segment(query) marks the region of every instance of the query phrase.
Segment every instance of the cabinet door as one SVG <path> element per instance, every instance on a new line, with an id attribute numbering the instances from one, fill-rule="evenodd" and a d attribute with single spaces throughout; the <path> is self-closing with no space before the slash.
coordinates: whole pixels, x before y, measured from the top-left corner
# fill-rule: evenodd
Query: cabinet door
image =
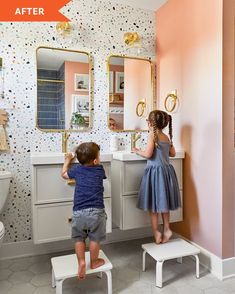
<path id="1" fill-rule="evenodd" d="M 71 239 L 71 226 L 72 210 L 73 202 L 68 202 L 66 203 L 61 203 L 38 205 L 34 205 L 34 215 L 33 234 L 35 243 L 43 243 L 62 240 Z M 111 206 L 111 198 L 105 198 L 104 201 L 107 217 L 106 231 L 109 233 L 112 231 Z"/>
<path id="2" fill-rule="evenodd" d="M 125 230 L 130 229 L 140 228 L 143 227 L 150 226 L 150 218 L 148 212 L 141 210 L 136 207 L 138 199 L 137 195 L 133 195 L 131 196 L 127 196 L 121 197 L 123 211 L 122 218 L 122 224 L 121 229 Z M 170 222 L 176 222 L 181 221 L 183 220 L 182 209 L 182 208 L 177 209 L 179 210 L 171 211 L 170 214 Z M 162 220 L 160 214 L 159 217 L 159 224 L 162 224 Z M 182 191 L 181 193 L 181 201 L 182 199 Z M 182 204 L 183 206 L 183 201 Z"/>
<path id="3" fill-rule="evenodd" d="M 135 161 L 133 162 L 125 162 L 123 166 L 124 170 L 123 171 L 123 186 L 122 184 L 123 189 L 122 194 L 125 195 L 131 195 L 136 194 L 138 193 L 141 181 L 144 171 L 146 165 L 146 161 Z"/>

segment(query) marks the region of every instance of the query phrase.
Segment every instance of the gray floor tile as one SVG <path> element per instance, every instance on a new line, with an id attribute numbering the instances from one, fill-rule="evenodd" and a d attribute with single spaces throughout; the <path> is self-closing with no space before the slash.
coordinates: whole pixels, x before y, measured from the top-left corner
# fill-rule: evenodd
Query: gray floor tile
<path id="1" fill-rule="evenodd" d="M 16 284 L 29 283 L 34 276 L 34 274 L 32 272 L 28 271 L 18 271 L 20 272 L 15 272 L 10 275 L 8 279 L 12 284 Z"/>
<path id="2" fill-rule="evenodd" d="M 159 293 L 164 294 L 235 294 L 235 278 L 225 281 L 221 281 L 211 274 L 203 267 L 200 268 L 200 279 L 195 279 L 195 261 L 190 258 L 184 258 L 182 264 L 178 264 L 176 260 L 166 261 L 163 266 L 163 288 L 159 288 L 155 287 L 155 262 L 151 257 L 147 255 L 146 260 L 146 271 L 142 273 L 142 253 L 141 244 L 152 242 L 152 238 L 103 245 L 102 248 L 113 264 L 114 267 L 112 271 L 113 283 L 113 294 L 155 294 Z M 0 262 L 0 293 L 3 294 L 55 294 L 55 289 L 51 287 L 51 264 L 50 260 L 52 256 L 64 255 L 73 253 L 73 251 L 67 251 L 58 253 L 44 255 L 32 257 L 27 257 L 3 261 Z M 104 273 L 102 279 L 89 275 L 85 281 L 79 281 L 75 278 L 66 280 L 63 285 L 63 294 L 103 294 L 107 293 L 107 281 L 106 276 Z"/>
<path id="3" fill-rule="evenodd" d="M 0 280 L 4 280 L 8 279 L 8 278 L 12 273 L 12 271 L 8 269 L 1 269 L 0 272 Z"/>
<path id="4" fill-rule="evenodd" d="M 4 281 L 0 281 L 0 293 L 3 294 L 7 293 L 7 292 L 11 287 L 12 285 L 9 281 L 5 280 Z"/>
<path id="5" fill-rule="evenodd" d="M 51 276 L 51 272 L 48 273 L 38 274 L 33 277 L 30 283 L 35 286 L 38 287 L 42 286 L 51 285 L 51 281 L 52 277 Z"/>
<path id="6" fill-rule="evenodd" d="M 30 294 L 34 293 L 35 289 L 36 288 L 32 285 L 28 283 L 25 284 L 15 285 L 10 288 L 9 292 L 6 293 L 8 294 Z"/>

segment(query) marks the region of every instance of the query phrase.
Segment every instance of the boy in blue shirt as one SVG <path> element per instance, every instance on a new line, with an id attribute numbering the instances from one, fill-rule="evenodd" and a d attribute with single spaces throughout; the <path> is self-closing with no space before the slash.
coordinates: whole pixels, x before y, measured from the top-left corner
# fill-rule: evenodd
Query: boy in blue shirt
<path id="1" fill-rule="evenodd" d="M 104 187 L 103 186 L 103 181 L 106 177 L 104 169 L 100 162 L 100 148 L 96 143 L 90 142 L 88 143 L 83 143 L 78 146 L 75 152 L 77 158 L 80 164 L 74 164 L 71 166 L 74 157 L 72 153 L 66 154 L 64 163 L 61 174 L 64 179 L 74 179 L 76 183 L 74 195 L 72 225 L 72 238 L 75 239 L 75 250 L 78 260 L 79 267 L 78 274 L 78 279 L 85 279 L 86 266 L 85 261 L 85 239 L 88 237 L 90 241 L 89 245 L 90 255 L 90 267 L 93 269 L 103 265 L 105 261 L 99 257 L 100 241 L 104 240 L 106 236 L 106 222 L 107 216 L 105 212 L 103 198 Z"/>

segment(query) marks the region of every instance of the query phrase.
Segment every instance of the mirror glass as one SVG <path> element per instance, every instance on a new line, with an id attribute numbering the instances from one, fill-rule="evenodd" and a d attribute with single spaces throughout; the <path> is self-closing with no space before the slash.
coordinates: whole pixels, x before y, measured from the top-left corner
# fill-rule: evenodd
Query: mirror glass
<path id="1" fill-rule="evenodd" d="M 47 131 L 59 131 L 63 130 L 76 131 L 85 131 L 89 129 L 91 117 L 90 88 L 90 58 L 89 53 L 84 52 L 60 49 L 42 47 L 38 47 L 36 56 L 37 58 L 37 127 L 42 130 Z"/>
<path id="2" fill-rule="evenodd" d="M 109 85 L 109 116 L 108 120 L 109 128 L 113 131 L 122 131 L 147 130 L 147 125 L 146 120 L 149 113 L 153 108 L 153 79 L 152 64 L 150 60 L 146 59 L 122 56 L 111 56 L 108 61 Z"/>

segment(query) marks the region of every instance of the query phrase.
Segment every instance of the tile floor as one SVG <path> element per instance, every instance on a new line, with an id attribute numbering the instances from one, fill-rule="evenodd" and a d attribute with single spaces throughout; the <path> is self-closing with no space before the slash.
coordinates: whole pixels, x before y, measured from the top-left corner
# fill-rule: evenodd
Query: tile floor
<path id="1" fill-rule="evenodd" d="M 141 244 L 145 243 L 152 242 L 152 239 L 146 238 L 144 239 L 103 245 L 102 248 L 113 264 L 114 268 L 112 271 L 113 277 L 113 293 L 132 294 L 152 294 L 156 293 L 169 294 L 235 294 L 235 279 L 231 279 L 221 282 L 202 267 L 200 269 L 201 279 L 195 279 L 195 264 L 193 260 L 189 258 L 184 258 L 183 264 L 179 264 L 174 260 L 165 262 L 163 269 L 163 276 L 164 284 L 162 289 L 155 288 L 155 262 L 147 255 L 146 261 L 147 271 L 142 273 L 142 253 Z M 3 294 L 48 294 L 55 293 L 55 289 L 51 288 L 51 270 L 50 257 L 70 253 L 70 252 L 63 253 L 30 257 L 0 261 L 0 293 Z M 90 294 L 103 294 L 107 293 L 106 284 L 106 278 L 104 274 L 102 280 L 94 276 L 90 276 L 84 281 L 78 282 L 76 278 L 64 281 L 63 294 Z"/>

